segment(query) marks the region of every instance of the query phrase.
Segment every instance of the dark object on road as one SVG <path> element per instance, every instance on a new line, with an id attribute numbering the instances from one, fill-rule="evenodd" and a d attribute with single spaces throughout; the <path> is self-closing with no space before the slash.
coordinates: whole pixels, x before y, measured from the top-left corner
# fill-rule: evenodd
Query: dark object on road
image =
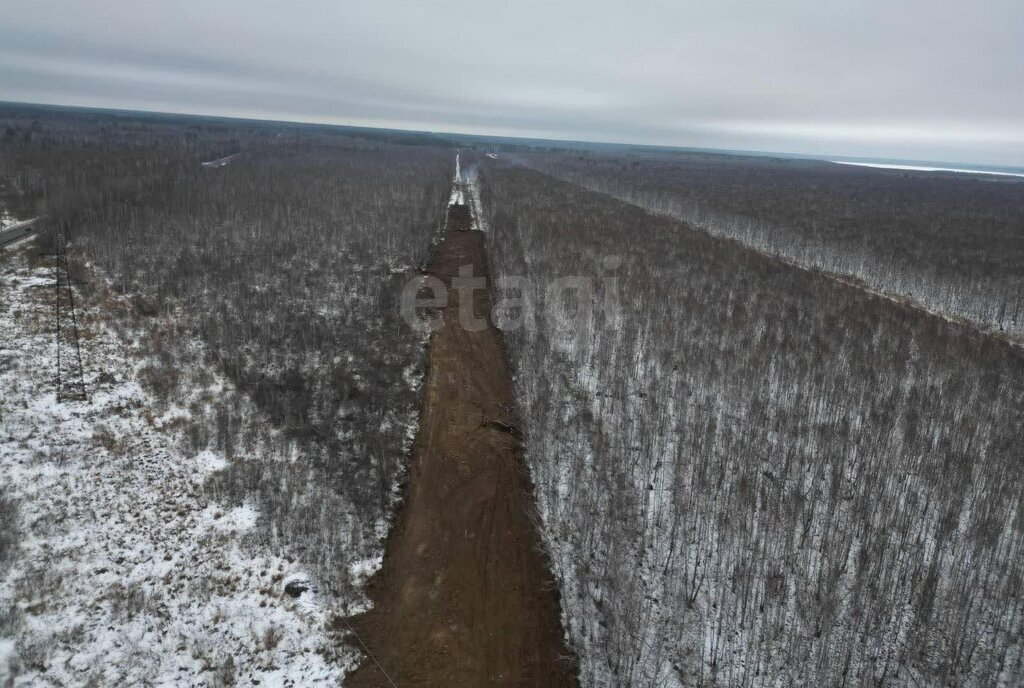
<path id="1" fill-rule="evenodd" d="M 472 229 L 472 218 L 469 206 L 462 204 L 451 205 L 449 212 L 449 221 L 452 227 L 457 231 L 468 231 Z"/>
<path id="2" fill-rule="evenodd" d="M 491 428 L 507 434 L 518 440 L 522 440 L 522 432 L 516 427 L 502 421 L 482 421 L 481 427 Z"/>
<path id="3" fill-rule="evenodd" d="M 284 590 L 286 594 L 294 598 L 297 598 L 310 589 L 310 585 L 308 581 L 300 579 L 296 579 L 288 582 L 285 586 Z"/>

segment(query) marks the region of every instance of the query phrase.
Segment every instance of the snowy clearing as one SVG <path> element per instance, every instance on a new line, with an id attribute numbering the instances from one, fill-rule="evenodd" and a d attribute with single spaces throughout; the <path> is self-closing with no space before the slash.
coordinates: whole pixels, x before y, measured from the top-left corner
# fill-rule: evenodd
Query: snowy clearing
<path id="1" fill-rule="evenodd" d="M 19 531 L 11 562 L 0 573 L 0 623 L 0 674 L 0 685 L 9 671 L 15 686 L 101 685 L 243 685 L 282 686 L 337 685 L 352 653 L 340 656 L 338 639 L 326 629 L 326 605 L 317 600 L 314 584 L 285 586 L 308 577 L 299 565 L 268 551 L 256 551 L 245 535 L 260 517 L 258 504 L 219 505 L 203 485 L 208 475 L 227 466 L 227 459 L 208 451 L 191 458 L 181 453 L 172 416 L 156 417 L 136 375 L 144 363 L 137 347 L 123 342 L 96 312 L 81 312 L 84 367 L 90 402 L 56 403 L 52 375 L 55 350 L 49 299 L 51 279 L 48 269 L 30 266 L 26 252 L 11 253 L 0 267 L 0 388 L 6 390 L 0 400 L 0 494 L 17 504 Z"/>

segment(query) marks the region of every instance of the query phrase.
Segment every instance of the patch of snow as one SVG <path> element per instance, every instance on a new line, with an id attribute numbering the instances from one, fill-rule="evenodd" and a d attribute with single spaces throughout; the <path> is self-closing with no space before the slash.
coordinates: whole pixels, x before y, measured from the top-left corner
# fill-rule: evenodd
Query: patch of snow
<path id="1" fill-rule="evenodd" d="M 367 579 L 378 571 L 382 565 L 382 556 L 377 556 L 352 562 L 349 567 L 350 576 L 355 583 L 362 585 Z"/>
<path id="2" fill-rule="evenodd" d="M 417 364 L 413 364 L 406 367 L 403 371 L 403 379 L 410 390 L 418 392 L 422 384 L 423 378 L 422 369 Z"/>
<path id="3" fill-rule="evenodd" d="M 0 687 L 5 688 L 13 684 L 14 676 L 14 664 L 16 656 L 14 642 L 9 639 L 4 639 L 0 638 Z"/>
<path id="4" fill-rule="evenodd" d="M 462 185 L 460 184 L 455 184 L 452 189 L 448 204 L 449 206 L 458 205 L 465 205 L 465 198 Z"/>
<path id="5" fill-rule="evenodd" d="M 467 170 L 465 187 L 473 219 L 473 228 L 478 231 L 484 232 L 488 231 L 487 220 L 482 208 L 480 183 L 478 170 L 476 166 L 472 166 Z"/>
<path id="6" fill-rule="evenodd" d="M 225 509 L 217 505 L 210 505 L 203 511 L 203 522 L 214 529 L 224 532 L 240 533 L 248 530 L 255 526 L 258 516 L 257 510 L 248 503 L 232 509 Z"/>
<path id="7" fill-rule="evenodd" d="M 229 464 L 227 460 L 222 453 L 206 449 L 200 452 L 194 459 L 201 474 L 207 474 L 217 472 L 226 469 Z"/>
<path id="8" fill-rule="evenodd" d="M 224 157 L 209 161 L 201 162 L 201 166 L 207 168 L 219 168 L 227 165 L 239 154 L 235 153 Z"/>
<path id="9" fill-rule="evenodd" d="M 4 209 L 0 211 L 0 231 L 6 230 L 20 221 L 6 209 Z"/>

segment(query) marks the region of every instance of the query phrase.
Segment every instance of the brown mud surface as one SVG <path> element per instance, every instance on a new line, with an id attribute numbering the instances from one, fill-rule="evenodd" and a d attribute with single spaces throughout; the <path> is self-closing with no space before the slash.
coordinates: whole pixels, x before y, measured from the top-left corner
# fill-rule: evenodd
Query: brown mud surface
<path id="1" fill-rule="evenodd" d="M 450 207 L 447 232 L 435 252 L 429 272 L 449 286 L 461 268 L 472 265 L 473 275 L 487 277 L 488 289 L 474 291 L 473 313 L 488 320 L 480 331 L 460 326 L 458 294 L 451 289 L 447 306 L 440 310 L 445 324 L 433 333 L 429 346 L 427 372 L 405 501 L 389 537 L 382 569 L 369 584 L 372 610 L 347 621 L 358 635 L 357 647 L 372 654 L 346 679 L 346 687 L 431 686 L 449 688 L 491 686 L 576 687 L 574 664 L 564 645 L 557 589 L 547 568 L 536 526 L 532 490 L 519 440 L 509 368 L 499 332 L 489 321 L 492 299 L 483 233 L 470 230 L 471 220 L 467 206 Z"/>

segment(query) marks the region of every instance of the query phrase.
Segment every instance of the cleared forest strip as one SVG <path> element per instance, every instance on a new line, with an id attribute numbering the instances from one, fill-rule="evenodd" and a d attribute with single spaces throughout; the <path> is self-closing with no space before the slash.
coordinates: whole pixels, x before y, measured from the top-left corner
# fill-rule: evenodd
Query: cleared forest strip
<path id="1" fill-rule="evenodd" d="M 1024 343 L 1004 333 L 987 329 L 977 322 L 951 313 L 932 309 L 910 297 L 895 295 L 881 289 L 873 287 L 862 279 L 849 275 L 830 271 L 820 267 L 805 265 L 777 253 L 768 252 L 745 243 L 737 239 L 716 235 L 702 228 L 691 225 L 692 229 L 705 232 L 713 238 L 736 243 L 742 250 L 747 250 L 790 267 L 821 276 L 834 282 L 839 285 L 853 289 L 869 297 L 881 300 L 901 308 L 912 310 L 963 328 L 981 337 L 990 338 L 1020 352 L 1024 352 Z"/>
<path id="2" fill-rule="evenodd" d="M 15 223 L 0 231 L 0 248 L 15 243 L 31 235 L 34 231 L 33 227 L 38 218 L 31 219 Z"/>
<path id="3" fill-rule="evenodd" d="M 529 686 L 548 688 L 577 685 L 573 665 L 564 646 L 557 591 L 552 582 L 533 521 L 534 508 L 532 490 L 516 428 L 510 372 L 499 333 L 490 321 L 492 297 L 483 233 L 471 231 L 472 219 L 468 206 L 456 204 L 449 208 L 447 231 L 432 260 L 429 271 L 449 288 L 448 304 L 440 312 L 444 324 L 431 336 L 427 378 L 405 502 L 388 539 L 383 567 L 368 588 L 375 607 L 350 621 L 360 641 L 372 655 L 347 679 L 348 686 Z M 451 283 L 468 265 L 474 276 L 487 278 L 487 288 L 473 291 L 472 313 L 486 322 L 482 330 L 462 326 L 459 295 Z"/>
<path id="4" fill-rule="evenodd" d="M 857 274 L 855 270 L 836 269 L 812 259 L 800 259 L 787 254 L 784 245 L 765 248 L 760 242 L 773 241 L 762 234 L 781 231 L 781 227 L 770 229 L 766 226 L 759 229 L 761 236 L 745 236 L 729 227 L 739 221 L 740 214 L 722 219 L 697 218 L 686 212 L 659 206 L 635 194 L 617 192 L 606 185 L 534 164 L 530 161 L 519 161 L 524 167 L 583 189 L 608 196 L 653 214 L 686 223 L 692 228 L 715 238 L 734 242 L 746 249 L 805 271 L 822 275 L 839 283 L 856 288 L 873 296 L 932 315 L 954 324 L 960 325 L 1024 351 L 1024 334 L 1011 326 L 1006 330 L 998 329 L 994 323 L 959 313 L 956 306 L 929 303 L 929 299 L 921 294 L 922 286 L 918 284 L 913 293 L 903 293 L 885 284 Z"/>

